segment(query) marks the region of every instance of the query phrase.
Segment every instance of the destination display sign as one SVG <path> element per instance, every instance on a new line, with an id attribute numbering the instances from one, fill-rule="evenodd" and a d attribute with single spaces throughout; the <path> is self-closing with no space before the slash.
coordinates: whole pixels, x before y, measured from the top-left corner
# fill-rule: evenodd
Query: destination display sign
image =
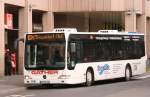
<path id="1" fill-rule="evenodd" d="M 64 34 L 62 33 L 51 33 L 47 34 L 27 34 L 26 39 L 28 41 L 35 41 L 40 40 L 41 41 L 45 40 L 49 41 L 60 40 L 64 40 L 65 38 Z"/>
<path id="2" fill-rule="evenodd" d="M 143 40 L 144 36 L 136 35 L 99 35 L 87 34 L 89 35 L 81 34 L 75 34 L 77 35 L 72 35 L 71 34 L 70 39 L 75 40 L 81 40 L 79 39 L 88 40 L 90 39 L 91 40 L 115 40 L 130 41 L 138 41 Z"/>
<path id="3" fill-rule="evenodd" d="M 96 38 L 95 36 L 96 40 L 118 40 L 131 41 L 137 41 L 141 40 L 142 37 L 138 36 L 96 36 Z"/>

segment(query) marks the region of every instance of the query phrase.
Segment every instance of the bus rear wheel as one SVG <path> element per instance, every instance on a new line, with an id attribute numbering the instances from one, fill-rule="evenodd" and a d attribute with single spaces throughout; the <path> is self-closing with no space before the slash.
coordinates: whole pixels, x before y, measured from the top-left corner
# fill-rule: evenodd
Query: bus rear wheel
<path id="1" fill-rule="evenodd" d="M 127 81 L 131 80 L 131 68 L 128 66 L 127 65 L 125 72 L 125 80 Z"/>
<path id="2" fill-rule="evenodd" d="M 91 70 L 89 68 L 86 73 L 86 84 L 85 82 L 86 86 L 91 86 L 93 82 L 93 74 Z"/>

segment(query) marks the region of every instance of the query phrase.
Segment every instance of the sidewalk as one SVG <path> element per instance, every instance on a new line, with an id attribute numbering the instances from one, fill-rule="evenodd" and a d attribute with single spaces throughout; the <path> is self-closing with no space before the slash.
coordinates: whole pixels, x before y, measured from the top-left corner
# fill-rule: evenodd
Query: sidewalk
<path id="1" fill-rule="evenodd" d="M 23 75 L 10 75 L 12 76 L 8 76 L 0 77 L 0 85 L 3 84 L 12 85 L 19 86 L 23 86 L 23 80 L 24 82 L 23 77 Z"/>
<path id="2" fill-rule="evenodd" d="M 11 75 L 13 76 L 8 76 L 0 77 L 0 94 L 4 94 L 9 92 L 18 91 L 22 89 L 25 89 L 23 81 L 23 75 Z"/>

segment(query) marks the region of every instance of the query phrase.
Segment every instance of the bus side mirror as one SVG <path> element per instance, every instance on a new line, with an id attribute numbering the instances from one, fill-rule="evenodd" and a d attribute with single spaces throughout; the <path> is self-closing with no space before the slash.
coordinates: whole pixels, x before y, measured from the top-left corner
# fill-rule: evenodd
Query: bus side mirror
<path id="1" fill-rule="evenodd" d="M 76 51 L 76 43 L 72 43 L 70 44 L 71 48 L 71 53 L 75 53 Z"/>
<path id="2" fill-rule="evenodd" d="M 75 61 L 71 61 L 71 67 L 75 67 Z"/>

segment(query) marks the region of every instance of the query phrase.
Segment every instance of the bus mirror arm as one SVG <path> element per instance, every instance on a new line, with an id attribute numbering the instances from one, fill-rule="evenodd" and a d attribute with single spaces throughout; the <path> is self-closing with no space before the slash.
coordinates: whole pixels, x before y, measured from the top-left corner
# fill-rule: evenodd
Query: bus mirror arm
<path id="1" fill-rule="evenodd" d="M 24 38 L 18 38 L 20 39 L 17 41 L 22 42 L 24 43 Z"/>

